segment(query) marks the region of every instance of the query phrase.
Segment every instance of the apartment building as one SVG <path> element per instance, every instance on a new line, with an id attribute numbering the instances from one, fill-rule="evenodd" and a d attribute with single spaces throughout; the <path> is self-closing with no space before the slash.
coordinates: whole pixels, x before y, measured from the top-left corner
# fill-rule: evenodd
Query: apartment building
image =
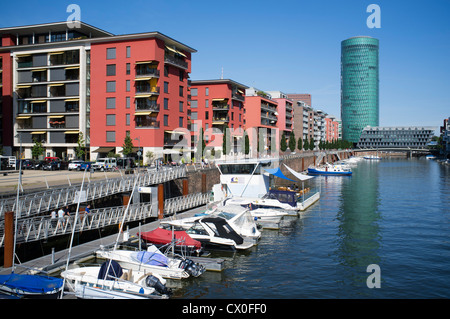
<path id="1" fill-rule="evenodd" d="M 327 115 L 325 119 L 326 131 L 326 139 L 324 139 L 328 142 L 331 142 L 339 139 L 339 121 L 337 121 L 336 117 L 331 115 Z"/>
<path id="2" fill-rule="evenodd" d="M 244 117 L 245 91 L 248 87 L 230 79 L 214 79 L 210 80 L 194 80 L 190 82 L 190 103 L 188 117 L 188 124 L 193 136 L 193 140 L 197 138 L 200 128 L 203 128 L 205 141 L 208 146 L 217 148 L 221 148 L 223 142 L 222 133 L 226 127 L 232 130 L 236 139 L 242 138 L 245 124 Z M 233 152 L 237 150 L 239 143 L 234 143 L 234 147 Z"/>
<path id="3" fill-rule="evenodd" d="M 75 150 L 81 132 L 91 159 L 105 155 L 109 152 L 120 153 L 126 134 L 132 138 L 135 146 L 161 153 L 170 132 L 177 127 L 187 127 L 187 101 L 188 79 L 191 68 L 191 55 L 195 50 L 158 32 L 143 33 L 117 36 L 82 22 L 77 28 L 69 28 L 66 22 L 53 23 L 0 29 L 2 44 L 0 51 L 2 82 L 1 108 L 2 112 L 2 146 L 5 154 L 17 154 L 22 145 L 22 158 L 31 158 L 31 150 L 36 141 L 42 142 L 45 149 L 44 155 L 70 159 L 75 157 Z"/>
<path id="4" fill-rule="evenodd" d="M 289 138 L 293 131 L 293 101 L 288 98 L 287 94 L 280 91 L 266 91 L 270 95 L 273 101 L 277 102 L 278 106 L 277 111 L 278 122 L 277 125 L 280 131 L 280 135 L 285 134 L 286 139 L 290 139 Z"/>

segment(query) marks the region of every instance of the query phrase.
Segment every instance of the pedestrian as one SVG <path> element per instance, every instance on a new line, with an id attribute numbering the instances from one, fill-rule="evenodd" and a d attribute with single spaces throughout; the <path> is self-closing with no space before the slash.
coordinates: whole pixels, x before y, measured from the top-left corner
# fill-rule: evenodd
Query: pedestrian
<path id="1" fill-rule="evenodd" d="M 59 221 L 62 226 L 62 228 L 64 227 L 65 223 L 64 215 L 64 211 L 61 207 L 58 211 L 58 217 Z"/>
<path id="2" fill-rule="evenodd" d="M 85 209 L 86 218 L 89 218 L 86 220 L 90 221 L 91 212 L 90 211 L 90 205 L 88 204 Z"/>
<path id="3" fill-rule="evenodd" d="M 52 210 L 51 215 L 51 221 L 50 219 L 52 227 L 56 227 L 55 226 L 57 223 L 57 215 L 55 210 Z"/>

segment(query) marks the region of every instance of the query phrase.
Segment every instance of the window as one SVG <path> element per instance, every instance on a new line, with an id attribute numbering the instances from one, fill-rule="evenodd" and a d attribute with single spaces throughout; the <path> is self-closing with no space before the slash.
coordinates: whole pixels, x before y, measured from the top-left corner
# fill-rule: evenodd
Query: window
<path id="1" fill-rule="evenodd" d="M 168 126 L 168 115 L 164 115 L 164 126 Z"/>
<path id="2" fill-rule="evenodd" d="M 115 59 L 116 57 L 116 48 L 107 48 L 106 51 L 107 55 L 107 59 Z"/>
<path id="3" fill-rule="evenodd" d="M 116 140 L 115 131 L 106 131 L 106 142 L 115 142 Z"/>
<path id="4" fill-rule="evenodd" d="M 196 112 L 191 112 L 191 120 L 197 120 L 198 118 L 198 113 Z"/>
<path id="5" fill-rule="evenodd" d="M 126 63 L 126 74 L 129 75 L 130 75 L 131 71 L 130 63 Z"/>
<path id="6" fill-rule="evenodd" d="M 169 88 L 168 90 L 169 84 L 168 82 L 164 82 L 164 93 L 170 93 L 168 92 Z"/>
<path id="7" fill-rule="evenodd" d="M 184 87 L 183 86 L 179 86 L 179 96 L 182 97 L 183 97 L 183 93 Z"/>
<path id="8" fill-rule="evenodd" d="M 179 72 L 179 80 L 182 81 L 184 80 L 184 70 L 180 69 Z"/>
<path id="9" fill-rule="evenodd" d="M 131 48 L 132 47 L 128 46 L 126 48 L 126 58 L 130 58 L 131 54 Z"/>
<path id="10" fill-rule="evenodd" d="M 106 125 L 109 126 L 114 126 L 116 123 L 116 115 L 114 114 L 107 114 L 106 117 Z"/>
<path id="11" fill-rule="evenodd" d="M 114 97 L 109 97 L 111 98 L 106 98 L 106 108 L 109 109 L 115 109 L 116 107 L 116 98 Z"/>
<path id="12" fill-rule="evenodd" d="M 198 94 L 198 89 L 196 88 L 191 88 L 190 92 L 191 90 L 191 96 L 197 96 Z"/>
<path id="13" fill-rule="evenodd" d="M 205 101 L 205 108 L 208 108 L 209 106 L 209 101 L 207 98 Z"/>
<path id="14" fill-rule="evenodd" d="M 191 100 L 191 106 L 190 104 L 191 108 L 197 108 L 198 106 L 198 101 L 196 100 Z"/>
<path id="15" fill-rule="evenodd" d="M 205 89 L 205 95 L 208 96 L 209 96 L 209 89 L 207 86 Z"/>
<path id="16" fill-rule="evenodd" d="M 209 118 L 209 111 L 205 111 L 205 119 L 208 120 Z"/>
<path id="17" fill-rule="evenodd" d="M 179 111 L 182 112 L 183 112 L 183 106 L 184 106 L 182 101 L 180 101 L 179 104 Z"/>
<path id="18" fill-rule="evenodd" d="M 126 92 L 130 92 L 130 80 L 126 80 Z"/>
<path id="19" fill-rule="evenodd" d="M 183 127 L 183 117 L 179 117 L 179 127 Z"/>
<path id="20" fill-rule="evenodd" d="M 126 114 L 126 126 L 129 126 L 130 124 L 130 114 Z"/>
<path id="21" fill-rule="evenodd" d="M 116 65 L 114 64 L 110 64 L 105 67 L 107 67 L 106 70 L 106 75 L 109 76 L 115 76 L 116 74 Z"/>
<path id="22" fill-rule="evenodd" d="M 130 97 L 126 97 L 126 108 L 129 109 L 130 107 Z"/>
<path id="23" fill-rule="evenodd" d="M 106 92 L 116 92 L 116 81 L 107 81 L 106 84 Z"/>
<path id="24" fill-rule="evenodd" d="M 169 102 L 168 98 L 164 98 L 164 109 L 167 110 L 169 109 Z"/>
<path id="25" fill-rule="evenodd" d="M 168 77 L 169 75 L 169 66 L 168 65 L 164 65 L 164 76 Z"/>

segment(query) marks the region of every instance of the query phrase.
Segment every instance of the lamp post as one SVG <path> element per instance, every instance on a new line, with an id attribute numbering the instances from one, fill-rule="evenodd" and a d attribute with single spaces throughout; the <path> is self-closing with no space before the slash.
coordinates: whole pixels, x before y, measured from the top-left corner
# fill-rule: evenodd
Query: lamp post
<path id="1" fill-rule="evenodd" d="M 140 141 L 140 137 L 138 137 L 133 140 L 136 140 L 138 141 L 138 153 L 137 151 L 138 157 L 138 174 L 140 171 L 140 158 L 141 154 Z"/>

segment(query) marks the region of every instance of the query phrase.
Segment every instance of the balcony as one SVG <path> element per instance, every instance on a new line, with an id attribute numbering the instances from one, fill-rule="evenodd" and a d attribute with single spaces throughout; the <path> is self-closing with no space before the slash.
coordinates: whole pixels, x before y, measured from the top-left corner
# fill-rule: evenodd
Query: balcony
<path id="1" fill-rule="evenodd" d="M 245 97 L 242 95 L 238 93 L 233 93 L 232 96 L 232 98 L 243 102 L 245 101 Z"/>
<path id="2" fill-rule="evenodd" d="M 160 121 L 156 121 L 155 118 L 147 115 L 136 115 L 135 118 L 135 128 L 146 128 L 159 129 L 160 127 Z"/>
<path id="3" fill-rule="evenodd" d="M 136 94 L 141 95 L 147 95 L 149 96 L 155 94 L 159 94 L 160 92 L 160 87 L 155 86 L 151 87 L 150 85 L 145 85 L 137 84 L 136 87 Z"/>
<path id="4" fill-rule="evenodd" d="M 189 68 L 188 67 L 188 63 L 183 60 L 185 59 L 181 58 L 166 54 L 164 59 L 165 63 L 166 63 L 185 69 Z"/>
<path id="5" fill-rule="evenodd" d="M 50 53 L 50 64 L 51 66 L 62 65 L 79 64 L 79 51 L 77 50 L 73 50 L 71 51 L 65 51 Z"/>
<path id="6" fill-rule="evenodd" d="M 138 111 L 146 111 L 159 112 L 160 110 L 160 104 L 157 103 L 156 100 L 140 99 L 136 99 L 135 102 L 135 110 Z"/>
<path id="7" fill-rule="evenodd" d="M 49 128 L 54 129 L 62 129 L 66 128 L 65 116 L 64 118 L 64 116 L 55 115 L 57 116 L 50 116 L 49 119 Z"/>
<path id="8" fill-rule="evenodd" d="M 153 78 L 158 77 L 160 76 L 160 72 L 158 69 L 149 67 L 151 65 L 147 64 L 138 64 L 140 65 L 136 65 L 136 75 L 137 79 L 135 80 L 140 80 L 141 77 L 148 77 Z"/>
<path id="9" fill-rule="evenodd" d="M 213 125 L 218 124 L 224 124 L 229 122 L 229 117 L 228 115 L 226 116 L 213 116 L 212 121 L 214 122 L 212 123 Z"/>
<path id="10" fill-rule="evenodd" d="M 222 110 L 226 110 L 227 112 L 230 108 L 230 105 L 229 104 L 219 103 L 214 103 L 213 101 L 212 105 L 212 109 L 215 111 Z"/>

